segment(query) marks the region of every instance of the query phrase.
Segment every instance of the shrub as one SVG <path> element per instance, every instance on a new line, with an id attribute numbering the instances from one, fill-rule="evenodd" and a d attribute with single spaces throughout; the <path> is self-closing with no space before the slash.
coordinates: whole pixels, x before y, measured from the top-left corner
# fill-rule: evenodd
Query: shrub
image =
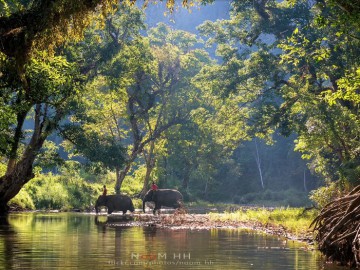
<path id="1" fill-rule="evenodd" d="M 142 209 L 142 200 L 139 198 L 133 198 L 132 201 L 135 209 Z"/>
<path id="2" fill-rule="evenodd" d="M 331 182 L 326 185 L 310 192 L 310 194 L 309 198 L 315 203 L 318 208 L 323 208 L 323 207 L 334 199 L 340 196 L 340 190 L 338 186 L 337 182 Z"/>
<path id="3" fill-rule="evenodd" d="M 57 182 L 51 181 L 47 181 L 46 184 L 37 190 L 37 192 L 35 198 L 33 198 L 37 209 L 69 209 L 70 205 L 69 204 L 69 196 L 67 191 L 64 187 L 64 186 Z"/>
<path id="4" fill-rule="evenodd" d="M 11 199 L 9 203 L 10 207 L 15 208 L 26 209 L 30 210 L 34 210 L 35 208 L 34 202 L 29 194 L 25 189 L 21 189 L 19 193 L 12 199 Z"/>
<path id="5" fill-rule="evenodd" d="M 68 205 L 70 208 L 84 210 L 88 209 L 92 209 L 98 196 L 101 194 L 101 190 L 102 186 L 101 184 L 91 184 L 87 183 L 84 179 L 78 176 L 70 177 L 60 177 L 60 183 L 67 189 L 68 197 Z"/>

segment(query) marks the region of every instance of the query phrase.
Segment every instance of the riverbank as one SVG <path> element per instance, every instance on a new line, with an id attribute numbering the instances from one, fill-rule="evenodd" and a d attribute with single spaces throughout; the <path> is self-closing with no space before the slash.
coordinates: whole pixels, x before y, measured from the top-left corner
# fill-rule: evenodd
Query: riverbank
<path id="1" fill-rule="evenodd" d="M 309 226 L 316 215 L 316 211 L 306 211 L 302 208 L 277 208 L 273 209 L 259 208 L 250 209 L 240 209 L 234 212 L 197 214 L 198 213 L 187 213 L 183 211 L 176 211 L 172 213 L 163 213 L 160 215 L 144 214 L 136 213 L 132 215 L 112 215 L 106 216 L 106 225 L 111 227 L 122 226 L 147 226 L 177 230 L 178 229 L 200 230 L 219 229 L 223 228 L 230 229 L 234 229 L 241 228 L 255 230 L 263 232 L 267 234 L 276 235 L 288 239 L 306 242 L 313 245 L 313 233 Z"/>
<path id="2" fill-rule="evenodd" d="M 134 214 L 122 216 L 121 212 L 110 215 L 97 216 L 99 222 L 111 227 L 122 226 L 151 226 L 160 228 L 177 229 L 202 230 L 217 229 L 225 228 L 230 229 L 244 228 L 263 232 L 267 234 L 280 236 L 289 239 L 313 244 L 314 235 L 312 229 L 308 227 L 318 214 L 317 210 L 305 210 L 305 208 L 273 207 L 243 206 L 235 205 L 213 205 L 210 207 L 201 206 L 189 207 L 184 210 L 169 210 L 163 209 L 160 215 L 153 215 L 149 208 L 145 215 L 140 208 Z M 82 212 L 78 208 L 73 212 Z M 59 210 L 53 210 L 50 212 L 59 212 Z"/>

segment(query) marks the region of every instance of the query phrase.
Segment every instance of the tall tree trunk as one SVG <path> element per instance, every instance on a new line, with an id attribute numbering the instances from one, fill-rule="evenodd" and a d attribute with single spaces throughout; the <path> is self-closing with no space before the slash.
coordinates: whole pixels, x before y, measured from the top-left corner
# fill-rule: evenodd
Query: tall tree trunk
<path id="1" fill-rule="evenodd" d="M 0 214 L 8 212 L 9 208 L 7 204 L 12 198 L 16 196 L 23 186 L 34 177 L 33 170 L 33 164 L 38 153 L 47 137 L 55 128 L 55 124 L 61 119 L 62 113 L 57 113 L 52 122 L 45 117 L 47 109 L 46 104 L 43 113 L 41 104 L 37 104 L 35 110 L 34 130 L 30 141 L 20 159 L 15 165 L 12 170 L 8 170 L 9 172 L 0 178 Z"/>
<path id="2" fill-rule="evenodd" d="M 116 179 L 115 192 L 116 194 L 120 194 L 121 187 L 125 177 L 129 171 L 131 167 L 131 163 L 127 162 L 124 168 L 124 169 L 116 173 Z M 115 170 L 119 170 L 118 168 Z"/>
<path id="3" fill-rule="evenodd" d="M 261 160 L 259 154 L 257 142 L 256 138 L 255 140 L 254 138 L 256 151 L 256 157 L 255 155 L 256 162 L 258 169 L 260 177 L 260 178 L 262 189 L 264 189 L 264 184 L 262 171 L 261 166 Z"/>
<path id="4" fill-rule="evenodd" d="M 11 172 L 0 178 L 0 214 L 5 213 L 9 210 L 7 205 L 10 200 L 18 194 L 21 189 L 28 181 L 34 177 L 32 164 L 35 159 L 35 155 L 31 153 L 27 154 L 29 155 L 24 155 L 23 159 L 18 162 L 15 166 Z"/>
<path id="5" fill-rule="evenodd" d="M 11 144 L 11 149 L 9 155 L 9 162 L 8 160 L 6 175 L 9 175 L 15 167 L 16 163 L 19 145 L 20 140 L 22 135 L 22 128 L 27 115 L 30 109 L 31 108 L 26 108 L 28 109 L 24 109 L 17 114 L 17 125 L 14 132 L 14 138 Z"/>
<path id="6" fill-rule="evenodd" d="M 28 146 L 19 162 L 15 166 L 10 173 L 7 174 L 0 178 L 0 209 L 1 213 L 7 212 L 8 208 L 7 204 L 12 198 L 16 196 L 23 186 L 30 180 L 34 177 L 33 170 L 33 163 L 35 159 L 45 140 L 46 136 L 38 136 L 38 134 L 34 134 L 29 145 Z"/>
<path id="7" fill-rule="evenodd" d="M 150 143 L 150 147 L 148 155 L 147 156 L 145 152 L 143 152 L 146 162 L 146 172 L 144 181 L 142 189 L 140 193 L 140 197 L 143 198 L 145 195 L 147 191 L 150 180 L 150 177 L 154 167 L 155 167 L 155 160 L 154 153 L 155 145 L 155 141 L 151 141 Z"/>
<path id="8" fill-rule="evenodd" d="M 303 181 L 304 191 L 307 192 L 306 177 L 306 169 L 304 169 L 303 177 Z"/>
<path id="9" fill-rule="evenodd" d="M 133 148 L 132 153 L 130 157 L 125 164 L 123 169 L 120 171 L 116 173 L 116 179 L 115 190 L 116 194 L 120 194 L 121 187 L 124 180 L 124 179 L 131 168 L 132 165 L 136 158 L 137 158 L 138 154 L 142 152 L 144 145 L 142 144 L 135 144 Z M 120 170 L 119 168 L 116 170 Z"/>
<path id="10" fill-rule="evenodd" d="M 208 180 L 207 180 L 205 185 L 204 192 L 204 199 L 207 200 L 208 196 Z"/>
<path id="11" fill-rule="evenodd" d="M 153 169 L 153 167 L 151 166 L 147 166 L 145 177 L 142 189 L 140 193 L 140 198 L 143 198 L 145 195 L 148 189 L 149 184 L 150 180 L 150 176 Z"/>

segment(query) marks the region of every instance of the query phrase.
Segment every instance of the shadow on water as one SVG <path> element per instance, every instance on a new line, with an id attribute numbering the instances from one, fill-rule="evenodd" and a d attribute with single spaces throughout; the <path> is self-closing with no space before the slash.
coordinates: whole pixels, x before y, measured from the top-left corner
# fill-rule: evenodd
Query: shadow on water
<path id="1" fill-rule="evenodd" d="M 17 239 L 17 235 L 13 228 L 10 225 L 7 216 L 0 216 L 0 230 L 1 234 L 5 236 L 4 238 L 2 250 L 3 257 L 0 262 L 4 267 L 4 269 L 12 269 L 12 265 L 14 264 L 14 254 L 16 254 Z"/>
<path id="2" fill-rule="evenodd" d="M 225 266 L 228 270 L 239 269 L 248 269 L 283 270 L 294 269 L 325 270 L 342 269 L 335 266 L 325 264 L 319 253 L 306 250 L 303 245 L 292 241 L 288 241 L 249 230 L 232 230 L 220 229 L 204 230 L 166 229 L 153 226 L 127 226 L 135 220 L 133 216 L 112 215 L 108 216 L 96 216 L 91 214 L 71 213 L 19 213 L 10 215 L 5 219 L 0 219 L 0 269 L 133 269 L 218 269 Z"/>

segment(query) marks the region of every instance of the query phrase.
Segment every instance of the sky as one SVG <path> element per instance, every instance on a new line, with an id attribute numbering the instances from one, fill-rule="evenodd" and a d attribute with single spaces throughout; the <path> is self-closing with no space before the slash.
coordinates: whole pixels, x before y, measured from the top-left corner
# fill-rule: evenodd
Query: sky
<path id="1" fill-rule="evenodd" d="M 163 22 L 171 26 L 175 29 L 185 30 L 190 32 L 197 33 L 196 27 L 204 22 L 204 21 L 209 20 L 214 21 L 218 19 L 229 19 L 230 0 L 216 0 L 213 4 L 205 5 L 207 6 L 192 7 L 190 13 L 186 8 L 180 7 L 174 10 L 172 14 L 168 14 L 164 17 L 165 12 L 169 13 L 165 7 L 165 3 L 161 2 L 155 5 L 151 4 L 147 7 L 145 11 L 147 16 L 146 21 L 149 27 L 154 27 L 158 22 Z M 177 4 L 182 1 L 176 0 Z"/>

